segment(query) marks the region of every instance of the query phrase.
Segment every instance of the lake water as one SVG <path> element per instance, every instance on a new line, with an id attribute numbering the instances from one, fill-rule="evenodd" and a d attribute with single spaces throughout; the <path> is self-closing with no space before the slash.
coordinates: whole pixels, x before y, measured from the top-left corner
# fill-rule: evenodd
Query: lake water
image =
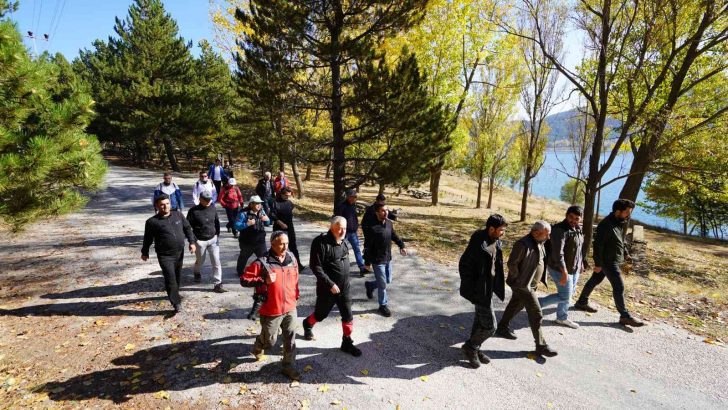
<path id="1" fill-rule="evenodd" d="M 554 151 L 552 147 L 547 150 L 545 162 L 532 184 L 532 191 L 534 195 L 559 200 L 561 187 L 570 179 L 564 172 L 566 166 L 568 172 L 573 175 L 575 167 L 573 155 L 570 151 Z M 644 199 L 644 194 L 641 190 L 638 199 L 638 206 L 633 212 L 632 217 L 644 223 L 655 226 L 670 229 L 682 233 L 682 222 L 650 213 L 643 207 L 639 206 L 640 203 L 650 203 Z M 617 199 L 624 183 L 624 177 L 601 189 L 601 199 L 599 209 L 599 215 L 605 215 L 610 212 L 613 201 Z M 631 153 L 626 153 L 619 156 L 614 162 L 603 179 L 604 182 L 628 173 L 632 158 Z"/>

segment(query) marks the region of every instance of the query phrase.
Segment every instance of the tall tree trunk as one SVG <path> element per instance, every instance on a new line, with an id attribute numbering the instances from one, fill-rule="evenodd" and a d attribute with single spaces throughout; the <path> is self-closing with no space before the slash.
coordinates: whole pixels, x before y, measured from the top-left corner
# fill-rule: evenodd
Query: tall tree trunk
<path id="1" fill-rule="evenodd" d="M 173 143 L 171 139 L 166 136 L 163 140 L 164 147 L 170 164 L 171 169 L 176 172 L 180 172 L 180 168 L 175 155 L 174 151 L 174 147 Z"/>
<path id="2" fill-rule="evenodd" d="M 137 164 L 141 169 L 145 168 L 146 150 L 144 146 L 139 141 L 135 141 L 135 145 L 136 157 L 135 159 Z"/>
<path id="3" fill-rule="evenodd" d="M 330 173 L 331 175 L 332 162 L 330 161 L 327 163 L 325 175 L 325 179 L 329 179 L 331 177 Z"/>
<path id="4" fill-rule="evenodd" d="M 306 167 L 306 171 L 304 179 L 304 181 L 310 181 L 311 177 L 312 170 L 312 166 L 309 162 Z"/>
<path id="5" fill-rule="evenodd" d="M 385 186 L 386 186 L 384 182 L 380 181 L 379 184 L 378 194 L 383 194 L 385 190 Z"/>
<path id="6" fill-rule="evenodd" d="M 295 146 L 292 147 L 293 152 L 292 158 L 290 163 L 291 165 L 292 171 L 297 187 L 297 198 L 301 200 L 304 196 L 304 189 L 303 185 L 298 168 L 296 156 Z"/>
<path id="7" fill-rule="evenodd" d="M 431 170 L 430 184 L 431 200 L 431 205 L 437 206 L 439 202 L 439 187 L 442 171 L 442 165 L 438 165 Z"/>
<path id="8" fill-rule="evenodd" d="M 572 194 L 571 203 L 572 205 L 577 203 L 578 194 L 580 182 L 579 180 L 575 180 L 574 189 Z"/>
<path id="9" fill-rule="evenodd" d="M 492 209 L 492 202 L 495 182 L 493 177 L 490 177 L 489 180 L 489 188 L 488 186 L 489 192 L 487 207 L 488 209 Z"/>
<path id="10" fill-rule="evenodd" d="M 227 152 L 228 162 L 230 166 L 235 165 L 233 164 L 232 153 L 229 151 Z"/>
<path id="11" fill-rule="evenodd" d="M 477 196 L 476 205 L 476 209 L 480 209 L 481 207 L 482 189 L 484 172 L 482 164 L 481 165 L 479 171 L 478 186 L 477 191 L 478 189 Z"/>
<path id="12" fill-rule="evenodd" d="M 532 169 L 530 164 L 528 164 L 525 171 L 523 187 L 523 193 L 522 197 L 520 213 L 520 217 L 519 221 L 524 222 L 526 219 L 528 198 L 529 194 L 530 183 L 532 179 L 532 174 L 531 176 Z"/>
<path id="13" fill-rule="evenodd" d="M 688 234 L 688 214 L 686 210 L 684 210 L 683 213 L 683 234 L 686 235 Z"/>
<path id="14" fill-rule="evenodd" d="M 278 157 L 279 163 L 278 171 L 282 171 L 285 172 L 285 150 L 281 150 Z"/>
<path id="15" fill-rule="evenodd" d="M 636 201 L 644 179 L 649 168 L 653 162 L 655 156 L 649 151 L 652 151 L 651 146 L 653 144 L 646 143 L 642 143 L 634 156 L 629 172 L 619 196 L 619 198 Z"/>

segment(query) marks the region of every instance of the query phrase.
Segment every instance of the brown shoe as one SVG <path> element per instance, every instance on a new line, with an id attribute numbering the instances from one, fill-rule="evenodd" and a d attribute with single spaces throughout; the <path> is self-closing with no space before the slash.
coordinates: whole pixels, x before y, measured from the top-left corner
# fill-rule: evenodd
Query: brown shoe
<path id="1" fill-rule="evenodd" d="M 301 377 L 300 373 L 296 371 L 293 367 L 287 366 L 282 369 L 281 373 L 286 376 L 290 379 L 294 381 L 299 381 Z"/>
<path id="2" fill-rule="evenodd" d="M 623 317 L 619 319 L 619 324 L 624 326 L 639 327 L 644 326 L 645 323 L 639 320 L 632 317 Z"/>

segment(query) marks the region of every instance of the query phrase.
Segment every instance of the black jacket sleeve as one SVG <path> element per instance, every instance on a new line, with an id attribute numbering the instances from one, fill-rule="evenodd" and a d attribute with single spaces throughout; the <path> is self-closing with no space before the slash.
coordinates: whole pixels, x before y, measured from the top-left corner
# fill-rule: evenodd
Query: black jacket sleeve
<path id="1" fill-rule="evenodd" d="M 220 223 L 218 215 L 217 216 L 217 212 L 215 216 L 215 222 L 214 220 L 215 226 L 215 230 L 216 234 L 218 237 L 219 239 L 220 231 Z"/>
<path id="2" fill-rule="evenodd" d="M 180 217 L 182 220 L 184 233 L 189 243 L 192 244 L 196 242 L 196 237 L 195 237 L 191 226 L 187 219 L 183 218 L 180 213 Z"/>
<path id="3" fill-rule="evenodd" d="M 393 226 L 392 229 L 392 233 L 391 235 L 392 239 L 397 245 L 400 249 L 404 249 L 405 248 L 405 244 L 401 239 L 396 233 L 394 230 Z"/>
<path id="4" fill-rule="evenodd" d="M 322 281 L 327 284 L 329 288 L 333 287 L 336 283 L 324 272 L 323 265 L 323 259 L 325 255 L 325 245 L 319 236 L 312 244 L 310 260 L 310 267 L 317 279 L 317 280 Z"/>
<path id="5" fill-rule="evenodd" d="M 154 231 L 154 226 L 149 219 L 145 224 L 145 229 L 144 234 L 143 245 L 141 250 L 142 256 L 149 256 L 149 251 L 150 247 L 153 242 L 155 232 Z"/>

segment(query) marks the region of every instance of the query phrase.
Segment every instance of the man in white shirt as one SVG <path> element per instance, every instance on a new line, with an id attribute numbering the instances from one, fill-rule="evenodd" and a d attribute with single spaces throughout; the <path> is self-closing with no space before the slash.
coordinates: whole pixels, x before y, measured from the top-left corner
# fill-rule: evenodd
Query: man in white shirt
<path id="1" fill-rule="evenodd" d="M 208 178 L 208 172 L 202 170 L 199 174 L 199 180 L 195 184 L 192 193 L 193 201 L 195 205 L 200 205 L 200 194 L 204 191 L 209 191 L 212 195 L 212 203 L 217 203 L 217 192 L 214 187 L 212 182 Z"/>
<path id="2" fill-rule="evenodd" d="M 221 163 L 220 159 L 216 159 L 214 164 L 209 167 L 208 173 L 209 177 L 212 181 L 215 187 L 216 192 L 218 195 L 221 189 L 223 180 L 226 180 L 228 177 Z"/>

